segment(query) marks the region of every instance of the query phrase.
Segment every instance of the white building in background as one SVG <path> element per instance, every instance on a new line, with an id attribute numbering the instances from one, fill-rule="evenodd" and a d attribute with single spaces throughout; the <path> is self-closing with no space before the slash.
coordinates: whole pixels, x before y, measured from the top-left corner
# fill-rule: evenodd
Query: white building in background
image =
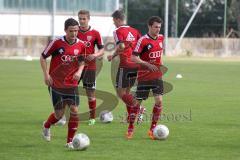
<path id="1" fill-rule="evenodd" d="M 54 18 L 54 29 L 52 29 L 52 17 L 49 15 L 26 15 L 6 14 L 0 14 L 0 21 L 2 22 L 0 26 L 0 35 L 6 35 L 27 36 L 56 36 L 63 35 L 64 33 L 64 22 L 67 18 L 71 17 L 76 19 L 77 21 L 77 17 L 72 15 L 56 15 Z M 103 37 L 111 36 L 114 28 L 111 17 L 91 16 L 91 18 L 90 25 L 94 28 L 98 30 L 99 30 Z"/>
<path id="2" fill-rule="evenodd" d="M 0 0 L 0 21 L 2 22 L 0 26 L 0 35 L 16 35 L 27 36 L 31 35 L 36 36 L 51 36 L 53 35 L 58 36 L 64 34 L 63 30 L 64 22 L 67 18 L 72 17 L 77 19 L 77 14 L 80 9 L 85 9 L 90 10 L 91 14 L 91 19 L 90 23 L 93 27 L 101 32 L 103 36 L 109 36 L 109 32 L 112 33 L 111 31 L 114 29 L 111 16 L 112 12 L 119 7 L 119 0 Z"/>
<path id="3" fill-rule="evenodd" d="M 64 34 L 64 22 L 67 18 L 71 17 L 77 19 L 77 14 L 80 9 L 84 9 L 89 10 L 91 14 L 91 18 L 90 25 L 101 33 L 103 37 L 112 37 L 112 32 L 115 28 L 112 21 L 111 14 L 113 11 L 119 8 L 119 0 L 0 0 L 0 23 L 1 21 L 0 30 L 0 57 L 7 56 L 18 56 L 31 54 L 36 55 L 40 51 L 47 41 L 53 37 L 59 36 Z M 32 51 L 31 48 L 40 49 Z"/>

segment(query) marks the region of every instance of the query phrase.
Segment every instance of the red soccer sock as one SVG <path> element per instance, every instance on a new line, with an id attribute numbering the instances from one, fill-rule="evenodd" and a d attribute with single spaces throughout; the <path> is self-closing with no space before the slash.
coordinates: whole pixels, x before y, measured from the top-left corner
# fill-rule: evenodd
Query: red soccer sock
<path id="1" fill-rule="evenodd" d="M 88 101 L 90 113 L 90 119 L 95 119 L 96 117 L 96 99 L 93 100 L 89 101 Z"/>
<path id="2" fill-rule="evenodd" d="M 129 94 L 124 94 L 122 97 L 123 102 L 128 106 L 133 106 L 133 105 L 134 101 L 133 103 L 134 98 L 133 95 Z"/>
<path id="3" fill-rule="evenodd" d="M 48 118 L 44 125 L 45 128 L 50 128 L 52 124 L 56 124 L 54 123 L 58 122 L 58 119 L 56 118 L 54 113 L 51 113 Z"/>
<path id="4" fill-rule="evenodd" d="M 129 122 L 130 116 L 131 106 L 126 105 L 127 113 L 127 122 Z"/>
<path id="5" fill-rule="evenodd" d="M 126 107 L 128 115 L 130 114 L 131 106 L 126 105 Z"/>
<path id="6" fill-rule="evenodd" d="M 130 114 L 129 122 L 129 126 L 128 129 L 132 129 L 131 128 L 133 129 L 135 120 L 136 118 L 136 116 L 140 108 L 140 105 L 138 104 L 136 105 L 131 107 Z"/>
<path id="7" fill-rule="evenodd" d="M 155 104 L 153 108 L 152 115 L 152 121 L 151 125 L 150 130 L 153 130 L 157 123 L 160 117 L 160 115 L 162 111 L 162 105 L 160 104 L 161 105 L 157 105 Z"/>
<path id="8" fill-rule="evenodd" d="M 72 140 L 74 136 L 76 131 L 77 131 L 79 120 L 78 115 L 72 114 L 70 114 L 70 116 L 68 124 L 68 132 L 67 139 L 67 143 L 72 142 Z"/>

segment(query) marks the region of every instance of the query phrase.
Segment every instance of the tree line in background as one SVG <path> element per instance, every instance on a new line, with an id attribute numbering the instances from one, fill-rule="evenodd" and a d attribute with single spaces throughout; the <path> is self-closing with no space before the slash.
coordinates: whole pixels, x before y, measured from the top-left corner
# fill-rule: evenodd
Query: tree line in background
<path id="1" fill-rule="evenodd" d="M 224 37 L 224 14 L 225 0 L 205 0 L 192 23 L 186 34 L 186 37 Z M 165 0 L 128 0 L 124 7 L 128 7 L 128 24 L 135 27 L 141 31 L 142 33 L 146 33 L 147 29 L 146 23 L 148 18 L 153 15 L 159 15 L 164 21 L 165 7 Z M 187 23 L 192 15 L 200 0 L 169 0 L 169 23 L 168 28 L 170 37 L 179 37 L 184 29 Z M 226 37 L 239 38 L 240 36 L 240 0 L 227 0 Z M 164 29 L 164 24 L 162 27 L 162 34 Z M 178 2 L 178 8 L 176 6 Z"/>

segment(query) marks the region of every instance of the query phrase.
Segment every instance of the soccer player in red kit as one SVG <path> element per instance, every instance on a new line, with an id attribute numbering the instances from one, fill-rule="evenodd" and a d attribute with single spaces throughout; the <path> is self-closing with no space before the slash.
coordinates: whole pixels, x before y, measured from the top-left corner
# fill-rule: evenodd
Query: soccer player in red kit
<path id="1" fill-rule="evenodd" d="M 161 27 L 162 21 L 160 17 L 154 16 L 149 18 L 148 23 L 148 33 L 139 39 L 135 48 L 132 56 L 132 60 L 138 64 L 140 64 L 140 68 L 138 71 L 138 83 L 136 92 L 135 97 L 128 95 L 127 99 L 129 103 L 133 106 L 131 111 L 131 115 L 128 130 L 126 136 L 128 139 L 132 138 L 134 129 L 134 123 L 136 115 L 140 107 L 142 100 L 146 100 L 148 97 L 151 89 L 154 97 L 155 103 L 153 106 L 151 126 L 148 133 L 149 137 L 153 139 L 153 130 L 159 120 L 162 109 L 163 82 L 162 77 L 162 73 L 160 68 L 163 64 L 162 60 L 163 50 L 163 44 L 164 36 L 159 34 Z"/>
<path id="2" fill-rule="evenodd" d="M 129 120 L 129 113 L 130 109 L 132 106 L 127 103 L 126 100 L 126 95 L 131 94 L 130 91 L 131 88 L 134 84 L 136 79 L 137 73 L 137 68 L 138 66 L 131 60 L 132 52 L 136 45 L 138 40 L 141 36 L 141 35 L 138 30 L 134 28 L 124 24 L 125 15 L 124 14 L 121 10 L 117 10 L 112 14 L 114 25 L 116 26 L 116 30 L 113 32 L 115 43 L 116 41 L 116 52 L 112 55 L 108 56 L 108 60 L 111 61 L 114 57 L 119 56 L 120 58 L 120 62 L 116 78 L 116 83 L 117 93 L 118 95 L 123 101 L 126 105 L 127 110 L 128 114 L 128 119 L 126 120 Z M 139 121 L 142 120 L 142 115 L 146 108 L 142 107 L 141 111 L 139 114 Z"/>
<path id="3" fill-rule="evenodd" d="M 86 62 L 85 66 L 81 79 L 83 83 L 83 87 L 85 88 L 88 99 L 89 111 L 90 109 L 89 125 L 94 125 L 96 116 L 95 114 L 96 110 L 96 98 L 95 94 L 96 84 L 96 58 L 103 56 L 104 52 L 104 46 L 102 38 L 99 32 L 91 27 L 89 24 L 90 19 L 90 15 L 89 11 L 85 10 L 80 10 L 78 13 L 79 22 L 80 24 L 80 28 L 78 34 L 78 38 L 84 42 L 86 46 Z M 94 49 L 96 45 L 98 49 Z"/>
<path id="4" fill-rule="evenodd" d="M 67 142 L 66 147 L 73 148 L 72 143 L 72 139 L 76 131 L 77 131 L 79 119 L 78 114 L 79 99 L 78 86 L 78 82 L 81 76 L 84 66 L 84 59 L 85 47 L 84 43 L 77 38 L 77 34 L 79 29 L 79 25 L 77 21 L 71 18 L 70 18 L 65 21 L 64 28 L 66 35 L 59 38 L 54 39 L 46 48 L 43 52 L 40 58 L 41 67 L 43 72 L 45 84 L 48 86 L 49 91 L 54 108 L 54 112 L 49 115 L 48 119 L 44 122 L 43 127 L 43 138 L 47 141 L 51 141 L 50 127 L 58 121 L 64 114 L 67 104 L 70 108 L 70 115 L 68 125 L 68 129 Z M 46 59 L 51 56 L 51 59 L 49 71 Z"/>

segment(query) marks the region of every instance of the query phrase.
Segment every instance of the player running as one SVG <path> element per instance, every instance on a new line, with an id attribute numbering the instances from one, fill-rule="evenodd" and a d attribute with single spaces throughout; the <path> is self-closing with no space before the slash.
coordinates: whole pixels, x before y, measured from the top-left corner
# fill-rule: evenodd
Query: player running
<path id="1" fill-rule="evenodd" d="M 42 132 L 43 138 L 47 141 L 51 141 L 50 127 L 63 117 L 67 104 L 70 109 L 70 115 L 68 123 L 68 130 L 66 147 L 73 148 L 72 143 L 72 139 L 74 135 L 77 130 L 79 121 L 78 113 L 79 99 L 78 86 L 78 82 L 81 76 L 84 66 L 84 59 L 85 47 L 84 43 L 77 38 L 77 34 L 79 29 L 79 25 L 77 21 L 71 18 L 70 18 L 65 21 L 65 28 L 64 28 L 66 35 L 59 38 L 54 39 L 46 48 L 43 52 L 40 58 L 41 67 L 43 72 L 44 78 L 45 83 L 48 87 L 54 109 L 54 112 L 50 114 L 47 120 L 43 124 L 43 128 Z M 51 56 L 51 59 L 49 71 L 46 59 Z"/>
<path id="2" fill-rule="evenodd" d="M 111 61 L 114 57 L 119 56 L 120 58 L 120 62 L 116 78 L 116 83 L 117 93 L 118 95 L 123 101 L 126 105 L 128 115 L 127 122 L 129 119 L 129 115 L 131 107 L 132 107 L 128 102 L 126 98 L 130 94 L 130 89 L 134 84 L 136 79 L 137 73 L 137 67 L 138 67 L 131 59 L 132 53 L 137 43 L 137 41 L 141 36 L 138 30 L 134 28 L 124 24 L 125 17 L 124 13 L 120 10 L 116 10 L 112 15 L 114 24 L 116 26 L 116 30 L 113 32 L 115 43 L 116 41 L 116 52 L 112 55 L 108 55 L 108 60 Z M 142 120 L 145 109 L 146 108 L 142 107 L 139 113 L 138 124 Z"/>
<path id="3" fill-rule="evenodd" d="M 149 93 L 151 89 L 156 103 L 153 106 L 152 116 L 152 120 L 150 128 L 148 133 L 149 137 L 153 139 L 153 130 L 159 120 L 162 109 L 163 82 L 162 77 L 163 73 L 161 72 L 160 68 L 163 64 L 162 60 L 163 50 L 163 44 L 164 36 L 159 34 L 161 27 L 162 21 L 160 17 L 154 16 L 149 18 L 148 23 L 148 33 L 139 39 L 135 48 L 132 56 L 132 60 L 138 64 L 140 64 L 140 68 L 138 71 L 138 83 L 135 97 L 129 94 L 126 98 L 131 105 L 134 106 L 130 112 L 131 114 L 128 130 L 126 136 L 128 139 L 132 138 L 134 129 L 134 122 L 142 101 L 148 99 Z"/>

